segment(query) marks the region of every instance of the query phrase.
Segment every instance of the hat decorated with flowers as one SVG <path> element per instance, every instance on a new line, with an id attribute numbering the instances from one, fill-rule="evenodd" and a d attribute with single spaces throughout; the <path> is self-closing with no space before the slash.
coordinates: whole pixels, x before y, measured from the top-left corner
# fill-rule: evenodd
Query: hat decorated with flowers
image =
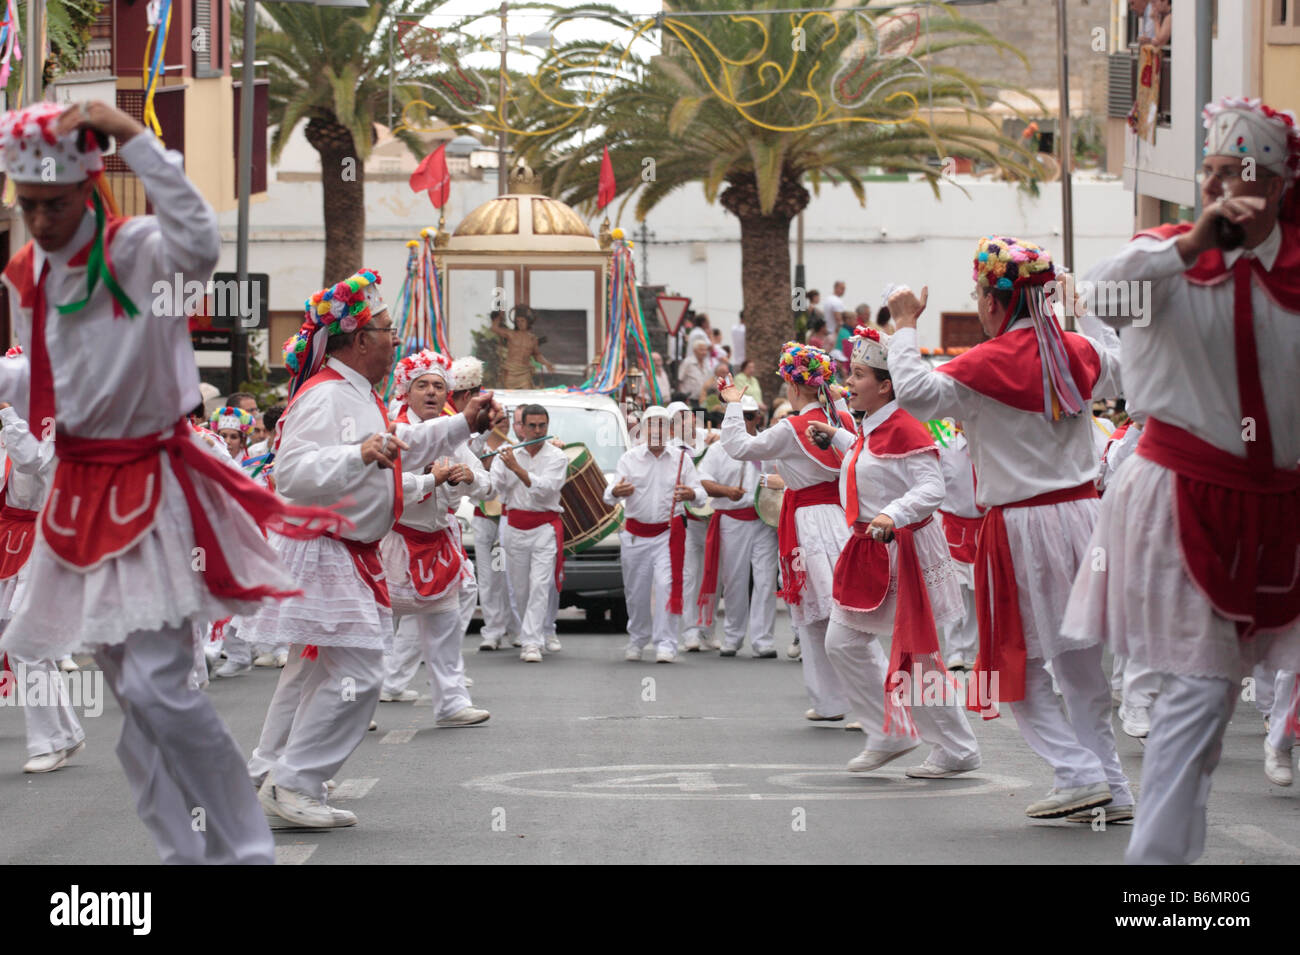
<path id="1" fill-rule="evenodd" d="M 67 104 L 40 101 L 23 109 L 11 111 L 0 118 L 0 154 L 6 175 L 15 182 L 61 185 L 82 182 L 104 169 L 99 144 L 94 136 L 75 130 L 60 135 L 56 128 L 57 120 L 68 108 Z"/>
<path id="2" fill-rule="evenodd" d="M 209 427 L 218 433 L 224 430 L 235 430 L 246 436 L 255 423 L 252 415 L 242 409 L 231 406 L 225 406 L 214 411 L 209 418 Z"/>
<path id="3" fill-rule="evenodd" d="M 778 374 L 787 382 L 814 388 L 827 387 L 832 382 L 834 374 L 833 362 L 827 353 L 816 347 L 793 341 L 785 344 L 782 349 L 778 367 Z"/>
<path id="4" fill-rule="evenodd" d="M 890 336 L 881 332 L 876 328 L 858 324 L 851 339 L 852 345 L 851 362 L 882 370 L 888 370 L 888 353 Z"/>
<path id="5" fill-rule="evenodd" d="M 375 270 L 363 269 L 343 281 L 314 293 L 305 303 L 304 321 L 298 332 L 284 343 L 284 364 L 291 374 L 290 398 L 324 363 L 326 343 L 331 336 L 350 333 L 367 324 L 373 317 L 386 309 L 379 292 L 380 277 Z"/>
<path id="6" fill-rule="evenodd" d="M 408 392 L 411 384 L 419 378 L 428 375 L 434 375 L 442 379 L 444 383 L 449 383 L 450 373 L 453 363 L 449 356 L 435 352 L 429 349 L 425 349 L 406 356 L 397 363 L 394 374 L 394 383 L 395 393 L 398 398 L 403 398 Z"/>
<path id="7" fill-rule="evenodd" d="M 1043 284 L 1055 276 L 1053 263 L 1049 252 L 1033 242 L 1006 236 L 986 235 L 980 239 L 975 258 L 973 278 L 983 287 L 1007 290 L 1027 284 Z"/>

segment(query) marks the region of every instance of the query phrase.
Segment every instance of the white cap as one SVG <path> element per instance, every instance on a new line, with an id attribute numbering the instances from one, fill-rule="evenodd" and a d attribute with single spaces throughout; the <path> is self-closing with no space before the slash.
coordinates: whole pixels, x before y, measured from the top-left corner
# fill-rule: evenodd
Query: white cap
<path id="1" fill-rule="evenodd" d="M 59 116 L 68 108 L 66 104 L 39 102 L 20 110 L 11 111 L 0 117 L 0 151 L 3 155 L 4 170 L 12 181 L 28 183 L 69 184 L 81 182 L 104 169 L 101 153 L 93 135 L 86 134 L 86 151 L 78 147 L 79 132 L 75 131 L 61 135 L 56 134 L 55 125 Z"/>
<path id="2" fill-rule="evenodd" d="M 747 394 L 741 397 L 740 405 L 742 412 L 758 412 L 759 406 L 755 398 Z"/>
<path id="3" fill-rule="evenodd" d="M 480 387 L 482 383 L 483 371 L 483 364 L 478 358 L 471 356 L 465 356 L 454 361 L 451 366 L 448 384 L 452 392 L 472 390 Z"/>
<path id="4" fill-rule="evenodd" d="M 683 402 L 679 401 L 673 401 L 663 410 L 666 416 L 673 417 L 683 413 L 692 413 L 690 407 Z"/>
<path id="5" fill-rule="evenodd" d="M 670 410 L 660 406 L 650 406 L 645 409 L 640 420 L 644 423 L 650 420 L 657 419 L 670 420 Z"/>

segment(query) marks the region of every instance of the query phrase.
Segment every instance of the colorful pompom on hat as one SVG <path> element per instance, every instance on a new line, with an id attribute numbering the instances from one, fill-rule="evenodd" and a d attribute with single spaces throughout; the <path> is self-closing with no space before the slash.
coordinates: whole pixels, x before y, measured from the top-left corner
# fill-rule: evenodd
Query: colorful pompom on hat
<path id="1" fill-rule="evenodd" d="M 851 362 L 882 370 L 888 370 L 888 353 L 890 336 L 881 332 L 876 328 L 864 325 L 858 325 L 851 340 L 852 344 Z"/>
<path id="2" fill-rule="evenodd" d="M 778 374 L 787 382 L 818 389 L 826 387 L 833 381 L 834 365 L 829 355 L 821 349 L 801 343 L 790 341 L 783 346 L 779 361 Z"/>
<path id="3" fill-rule="evenodd" d="M 67 104 L 39 102 L 20 110 L 10 111 L 0 118 L 0 153 L 3 157 L 4 171 L 11 180 L 24 183 L 69 184 L 81 182 L 103 170 L 103 161 L 100 149 L 93 135 L 83 135 L 78 130 L 60 135 L 55 131 L 58 117 L 68 109 Z"/>
<path id="4" fill-rule="evenodd" d="M 214 411 L 209 418 L 209 425 L 212 430 L 218 432 L 225 430 L 236 430 L 246 436 L 253 426 L 254 420 L 253 416 L 242 409 L 231 406 L 225 406 Z"/>
<path id="5" fill-rule="evenodd" d="M 1208 104 L 1203 108 L 1203 124 L 1206 131 L 1204 155 L 1219 155 L 1253 159 L 1259 166 L 1283 177 L 1289 184 L 1300 177 L 1300 134 L 1294 113 L 1272 109 L 1257 98 L 1222 97 L 1216 102 Z"/>
<path id="6" fill-rule="evenodd" d="M 286 341 L 283 348 L 285 366 L 291 373 L 289 396 L 293 395 L 324 364 L 326 344 L 330 336 L 349 333 L 365 325 L 386 308 L 379 293 L 380 277 L 375 270 L 364 269 L 339 283 L 316 292 L 305 303 L 304 321 L 298 332 Z"/>
<path id="7" fill-rule="evenodd" d="M 973 277 L 981 286 L 1007 290 L 1026 284 L 1043 284 L 1054 277 L 1055 272 L 1050 252 L 1030 241 L 999 235 L 986 235 L 980 239 L 974 262 Z"/>
<path id="8" fill-rule="evenodd" d="M 408 393 L 410 385 L 419 378 L 428 375 L 434 375 L 441 378 L 444 382 L 449 384 L 450 373 L 453 363 L 450 357 L 428 349 L 424 349 L 406 356 L 397 363 L 394 374 L 395 396 L 402 399 Z"/>

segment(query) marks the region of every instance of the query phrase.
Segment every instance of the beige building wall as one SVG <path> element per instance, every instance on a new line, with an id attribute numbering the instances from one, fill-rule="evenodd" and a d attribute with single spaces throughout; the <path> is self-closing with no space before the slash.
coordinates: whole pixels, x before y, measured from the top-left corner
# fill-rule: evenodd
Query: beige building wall
<path id="1" fill-rule="evenodd" d="M 1265 43 L 1262 59 L 1262 84 L 1261 97 L 1264 102 L 1277 109 L 1290 109 L 1300 114 L 1300 44 Z"/>
<path id="2" fill-rule="evenodd" d="M 227 75 L 208 79 L 191 79 L 186 95 L 185 113 L 186 173 L 217 212 L 236 208 L 235 183 L 235 161 L 232 139 L 227 135 L 213 135 L 216 130 L 233 131 L 234 100 L 231 77 Z"/>

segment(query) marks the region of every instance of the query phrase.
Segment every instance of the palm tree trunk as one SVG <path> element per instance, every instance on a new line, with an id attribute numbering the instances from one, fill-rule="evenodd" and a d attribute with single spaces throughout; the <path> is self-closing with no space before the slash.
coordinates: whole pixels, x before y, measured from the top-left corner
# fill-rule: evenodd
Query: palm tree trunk
<path id="1" fill-rule="evenodd" d="M 312 119 L 305 130 L 307 140 L 320 154 L 325 239 L 324 286 L 333 285 L 363 268 L 365 221 L 364 183 L 364 164 L 357 156 L 353 138 L 346 128 L 332 121 Z"/>
<path id="2" fill-rule="evenodd" d="M 755 359 L 755 372 L 769 408 L 781 393 L 784 384 L 775 372 L 782 346 L 795 335 L 791 299 L 790 218 L 772 216 L 741 216 L 741 272 L 744 312 L 746 358 Z"/>

